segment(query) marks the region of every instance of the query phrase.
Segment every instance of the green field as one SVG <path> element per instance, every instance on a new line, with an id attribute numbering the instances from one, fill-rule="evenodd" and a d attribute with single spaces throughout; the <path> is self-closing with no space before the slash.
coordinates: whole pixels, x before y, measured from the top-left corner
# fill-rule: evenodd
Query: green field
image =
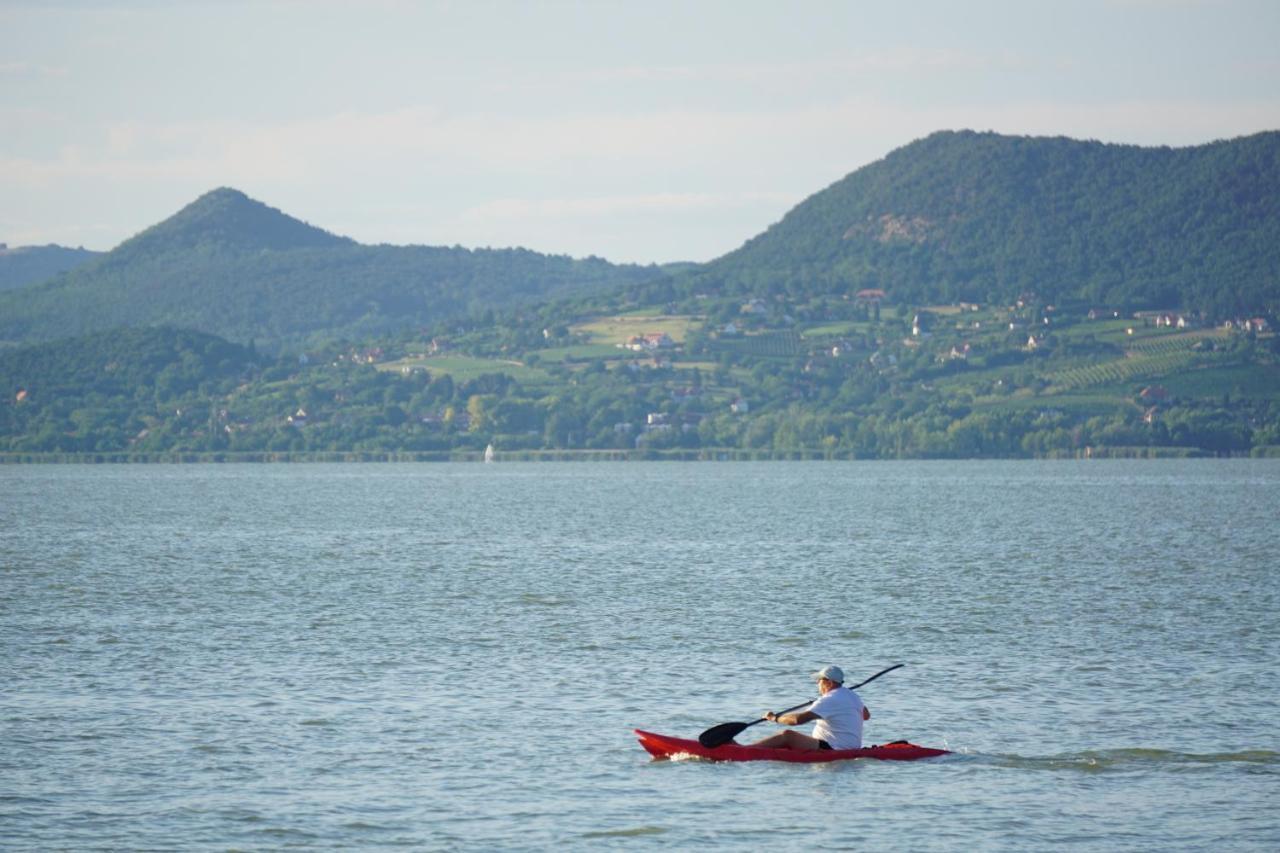
<path id="1" fill-rule="evenodd" d="M 1012 377 L 1019 367 L 1008 365 L 1002 365 L 995 367 L 983 367 L 979 366 L 967 367 L 950 374 L 939 376 L 931 380 L 937 387 L 954 389 L 965 386 L 976 386 L 995 381 Z"/>
<path id="2" fill-rule="evenodd" d="M 1135 403 L 1121 397 L 1098 393 L 1093 394 L 1070 394 L 1014 397 L 997 400 L 983 401 L 974 405 L 974 410 L 992 413 L 1013 412 L 1042 409 L 1047 410 L 1056 410 L 1072 414 L 1097 414 L 1121 412 L 1136 409 Z"/>
<path id="3" fill-rule="evenodd" d="M 1196 370 L 1163 379 L 1162 383 L 1174 396 L 1194 398 L 1219 398 L 1225 394 L 1235 397 L 1247 397 L 1257 399 L 1280 400 L 1280 365 L 1230 365 Z"/>
<path id="4" fill-rule="evenodd" d="M 870 322 L 841 322 L 811 327 L 804 330 L 801 334 L 804 339 L 830 337 L 834 338 L 855 335 L 860 335 L 868 331 L 871 327 Z"/>
<path id="5" fill-rule="evenodd" d="M 1177 348 L 1187 348 L 1202 340 L 1226 340 L 1232 333 L 1218 328 L 1183 330 L 1145 326 L 1138 320 L 1121 318 L 1083 322 L 1054 332 L 1067 339 L 1092 336 L 1101 342 L 1113 344 L 1132 350 L 1157 350 Z"/>
<path id="6" fill-rule="evenodd" d="M 1102 342 L 1124 345 L 1133 339 L 1125 332 L 1129 328 L 1134 327 L 1134 321 L 1122 318 L 1079 322 L 1064 328 L 1054 330 L 1055 334 L 1059 335 L 1066 339 L 1093 337 Z M 1135 328 L 1136 332 L 1142 330 L 1141 322 Z"/>
<path id="7" fill-rule="evenodd" d="M 629 351 L 619 348 L 614 344 L 591 343 L 551 348 L 535 351 L 541 363 L 562 362 L 570 360 L 601 359 L 618 359 L 635 355 Z"/>
<path id="8" fill-rule="evenodd" d="M 1209 329 L 1184 332 L 1158 332 L 1137 338 L 1125 346 L 1127 351 L 1149 355 L 1157 355 L 1172 352 L 1189 350 L 1202 341 L 1213 341 L 1224 342 L 1229 339 L 1231 333 L 1222 329 Z"/>
<path id="9" fill-rule="evenodd" d="M 528 366 L 518 361 L 479 358 L 462 355 L 442 355 L 422 358 L 408 358 L 376 365 L 379 371 L 402 372 L 406 369 L 425 369 L 433 375 L 447 374 L 457 381 L 465 381 L 487 374 L 501 373 L 523 382 L 550 382 L 550 377 L 543 369 Z"/>
<path id="10" fill-rule="evenodd" d="M 693 315 L 664 315 L 647 312 L 601 317 L 570 326 L 571 334 L 586 334 L 590 343 L 611 346 L 625 343 L 633 336 L 650 334 L 665 333 L 677 344 L 682 344 L 688 338 L 690 327 L 703 322 L 703 318 Z"/>

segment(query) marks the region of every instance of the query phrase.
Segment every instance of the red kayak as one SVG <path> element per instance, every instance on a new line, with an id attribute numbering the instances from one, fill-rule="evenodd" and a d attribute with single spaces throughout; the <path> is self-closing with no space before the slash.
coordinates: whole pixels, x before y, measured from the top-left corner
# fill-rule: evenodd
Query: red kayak
<path id="1" fill-rule="evenodd" d="M 767 760 L 806 763 L 816 763 L 864 758 L 905 761 L 929 758 L 949 754 L 948 750 L 925 747 L 902 741 L 850 750 L 822 750 L 810 751 L 774 748 L 761 748 L 731 743 L 712 748 L 703 747 L 697 740 L 677 738 L 636 729 L 635 733 L 644 749 L 658 760 L 684 755 L 719 761 L 744 761 Z"/>

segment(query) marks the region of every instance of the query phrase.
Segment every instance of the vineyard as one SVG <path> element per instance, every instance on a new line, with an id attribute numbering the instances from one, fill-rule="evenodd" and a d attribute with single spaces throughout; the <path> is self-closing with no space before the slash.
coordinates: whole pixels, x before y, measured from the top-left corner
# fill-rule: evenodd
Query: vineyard
<path id="1" fill-rule="evenodd" d="M 1055 390 L 1068 390 L 1158 378 L 1203 365 L 1218 363 L 1226 358 L 1224 354 L 1194 352 L 1183 347 L 1156 355 L 1137 355 L 1122 359 L 1070 369 L 1045 376 Z"/>
<path id="2" fill-rule="evenodd" d="M 769 358 L 794 357 L 801 354 L 800 336 L 795 331 L 779 331 L 745 336 L 740 338 L 720 338 L 715 344 L 716 349 L 748 356 Z"/>
<path id="3" fill-rule="evenodd" d="M 1219 329 L 1213 329 L 1180 334 L 1145 338 L 1127 344 L 1125 358 L 1101 363 L 1068 369 L 1045 376 L 1051 385 L 1059 391 L 1158 378 L 1199 366 L 1220 363 L 1224 360 L 1224 354 L 1197 350 L 1196 346 L 1207 340 L 1224 340 L 1229 333 Z"/>
<path id="4" fill-rule="evenodd" d="M 1224 341 L 1230 336 L 1226 330 L 1214 329 L 1179 334 L 1145 338 L 1125 345 L 1125 349 L 1130 353 L 1151 356 L 1190 350 L 1197 344 L 1203 341 Z"/>

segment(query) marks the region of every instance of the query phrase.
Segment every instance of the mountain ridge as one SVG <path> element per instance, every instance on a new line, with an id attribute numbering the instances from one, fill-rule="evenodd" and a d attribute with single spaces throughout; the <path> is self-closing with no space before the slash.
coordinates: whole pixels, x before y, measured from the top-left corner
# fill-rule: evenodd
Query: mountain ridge
<path id="1" fill-rule="evenodd" d="M 224 187 L 209 192 L 82 267 L 61 274 L 42 283 L 0 295 L 0 342 L 33 342 L 117 327 L 167 325 L 193 329 L 243 343 L 254 341 L 270 349 L 303 343 L 315 337 L 360 337 L 455 321 L 490 309 L 607 288 L 657 277 L 659 268 L 612 264 L 599 258 L 576 259 L 541 254 L 525 249 L 467 249 L 460 247 L 365 245 L 304 223 L 237 190 Z"/>
<path id="2" fill-rule="evenodd" d="M 10 247 L 0 242 L 0 291 L 14 290 L 44 281 L 55 275 L 86 264 L 103 254 L 81 247 L 73 248 L 54 244 Z"/>
<path id="3" fill-rule="evenodd" d="M 1026 295 L 1044 303 L 1189 310 L 1207 319 L 1280 312 L 1280 130 L 1184 148 L 1146 147 L 1051 137 L 1010 136 L 965 130 L 937 132 L 895 150 L 813 194 L 734 251 L 701 266 L 615 265 L 598 258 L 575 259 L 518 249 L 366 245 L 307 224 L 229 187 L 212 190 L 108 253 L 43 283 L 0 294 L 0 343 L 32 342 L 119 326 L 174 325 L 275 349 L 316 340 L 384 335 L 415 328 L 441 328 L 492 311 L 568 297 L 609 298 L 661 304 L 707 292 L 752 297 L 851 297 L 861 289 L 883 289 L 892 303 L 917 306 L 961 301 L 1010 304 Z"/>
<path id="4" fill-rule="evenodd" d="M 1049 301 L 1074 300 L 1145 307 L 1181 305 L 1215 313 L 1276 309 L 1276 283 L 1280 275 L 1280 130 L 1184 148 L 1147 147 L 1049 137 L 1021 137 L 971 131 L 940 131 L 897 149 L 807 198 L 772 226 L 689 277 L 690 290 L 714 286 L 748 294 L 770 286 L 791 293 L 808 289 L 835 293 L 875 286 L 901 302 L 1011 301 L 1024 292 L 1036 292 Z M 1218 275 L 1233 294 L 1208 293 L 1218 286 L 1196 283 L 1204 275 Z"/>
<path id="5" fill-rule="evenodd" d="M 186 248 L 242 252 L 269 250 L 274 251 L 356 245 L 355 241 L 310 225 L 231 187 L 219 187 L 202 195 L 169 217 L 124 241 L 109 253 L 117 258 L 131 258 L 159 251 L 172 251 Z"/>

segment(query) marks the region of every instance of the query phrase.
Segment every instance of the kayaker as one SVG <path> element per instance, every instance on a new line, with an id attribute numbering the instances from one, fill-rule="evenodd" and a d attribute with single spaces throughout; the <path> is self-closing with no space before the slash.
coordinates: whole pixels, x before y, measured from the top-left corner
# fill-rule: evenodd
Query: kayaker
<path id="1" fill-rule="evenodd" d="M 764 713 L 764 718 L 783 726 L 798 726 L 817 720 L 812 736 L 792 729 L 787 729 L 756 742 L 751 746 L 804 750 L 861 749 L 863 721 L 870 719 L 870 713 L 856 692 L 843 687 L 844 673 L 839 666 L 830 665 L 813 674 L 822 695 L 803 710 L 778 716 L 771 711 Z"/>

